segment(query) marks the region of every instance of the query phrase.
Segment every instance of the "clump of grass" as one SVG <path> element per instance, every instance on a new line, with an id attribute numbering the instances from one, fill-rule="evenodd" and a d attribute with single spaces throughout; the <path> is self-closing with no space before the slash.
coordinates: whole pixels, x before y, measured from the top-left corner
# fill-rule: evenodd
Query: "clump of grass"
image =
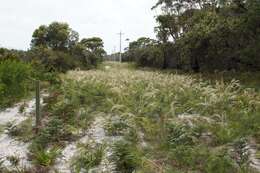
<path id="1" fill-rule="evenodd" d="M 11 136 L 23 141 L 23 142 L 27 142 L 31 140 L 32 139 L 34 135 L 34 131 L 32 123 L 32 118 L 29 118 L 25 120 L 19 124 L 15 126 L 12 126 L 8 128 L 8 134 Z"/>
<path id="2" fill-rule="evenodd" d="M 79 154 L 73 159 L 72 166 L 73 170 L 77 172 L 81 172 L 83 171 L 87 172 L 92 168 L 96 167 L 97 166 L 101 163 L 104 153 L 104 146 L 99 144 L 93 147 L 92 147 L 88 145 L 81 145 L 79 150 Z"/>
<path id="3" fill-rule="evenodd" d="M 53 147 L 51 148 L 47 150 L 45 150 L 40 148 L 35 152 L 34 152 L 33 157 L 33 159 L 34 157 L 33 162 L 35 165 L 39 165 L 44 167 L 48 167 L 52 166 L 55 162 L 55 160 L 61 153 L 61 149 L 58 147 Z"/>
<path id="4" fill-rule="evenodd" d="M 194 138 L 195 140 L 195 135 L 196 135 L 191 127 L 189 127 L 186 125 L 182 125 L 174 123 L 168 123 L 167 126 L 167 144 L 170 148 L 174 148 L 180 145 L 185 146 L 190 145 L 194 145 L 195 143 Z"/>
<path id="5" fill-rule="evenodd" d="M 113 146 L 113 153 L 111 157 L 114 162 L 115 162 L 116 166 L 116 171 L 126 173 L 131 173 L 135 171 L 140 167 L 142 162 L 141 155 L 141 154 L 135 146 L 130 143 L 126 141 L 118 141 L 120 142 L 116 142 Z"/>
<path id="6" fill-rule="evenodd" d="M 36 149 L 36 151 L 38 147 L 43 149 L 49 147 L 47 146 L 56 145 L 62 145 L 64 141 L 68 140 L 71 138 L 71 134 L 65 127 L 62 121 L 56 117 L 54 117 L 47 123 L 46 127 L 42 128 L 39 133 L 34 139 L 32 144 L 31 147 L 32 150 Z"/>
<path id="7" fill-rule="evenodd" d="M 113 117 L 108 121 L 106 122 L 105 129 L 107 134 L 111 136 L 120 136 L 124 134 L 125 132 L 126 134 L 126 132 L 129 127 L 129 126 L 122 118 L 118 117 Z"/>

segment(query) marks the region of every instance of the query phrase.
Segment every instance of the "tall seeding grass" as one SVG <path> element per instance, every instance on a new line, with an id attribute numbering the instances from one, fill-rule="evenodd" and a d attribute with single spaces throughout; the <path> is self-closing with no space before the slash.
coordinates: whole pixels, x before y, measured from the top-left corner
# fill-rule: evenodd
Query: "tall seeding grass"
<path id="1" fill-rule="evenodd" d="M 87 107 L 96 112 L 105 112 L 109 119 L 118 119 L 121 121 L 113 124 L 108 124 L 107 128 L 110 135 L 123 135 L 125 140 L 115 144 L 112 158 L 117 164 L 117 170 L 120 172 L 131 172 L 134 170 L 139 173 L 164 172 L 205 172 L 214 173 L 251 172 L 249 165 L 249 158 L 245 147 L 252 140 L 260 143 L 260 94 L 253 89 L 246 89 L 240 86 L 239 82 L 235 80 L 227 83 L 220 80 L 213 84 L 209 81 L 196 79 L 188 75 L 181 75 L 156 71 L 142 70 L 134 70 L 127 64 L 117 65 L 119 64 L 109 63 L 110 68 L 102 68 L 98 70 L 93 70 L 85 72 L 79 71 L 72 71 L 67 74 L 64 80 L 69 81 L 70 85 L 75 85 L 86 86 L 81 92 L 85 99 L 80 100 L 91 106 Z M 124 134 L 116 133 L 118 127 Z M 124 127 L 121 123 L 128 124 Z M 131 147 L 125 147 L 126 144 Z M 131 158 L 135 158 L 128 162 Z"/>

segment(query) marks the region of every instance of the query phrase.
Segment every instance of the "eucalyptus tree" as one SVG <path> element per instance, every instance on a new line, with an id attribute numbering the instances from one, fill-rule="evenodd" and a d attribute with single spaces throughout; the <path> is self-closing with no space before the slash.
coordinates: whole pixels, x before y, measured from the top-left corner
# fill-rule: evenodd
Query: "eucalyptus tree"
<path id="1" fill-rule="evenodd" d="M 31 47 L 41 47 L 48 48 L 54 50 L 66 51 L 67 50 L 78 42 L 79 38 L 79 34 L 75 31 L 71 29 L 67 23 L 55 22 L 54 22 L 47 26 L 46 25 L 42 25 L 34 31 L 33 35 L 32 36 Z"/>

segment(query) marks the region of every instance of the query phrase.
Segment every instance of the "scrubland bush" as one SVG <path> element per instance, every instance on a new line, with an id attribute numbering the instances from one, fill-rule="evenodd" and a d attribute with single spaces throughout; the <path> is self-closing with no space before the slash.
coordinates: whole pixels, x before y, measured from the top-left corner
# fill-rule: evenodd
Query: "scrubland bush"
<path id="1" fill-rule="evenodd" d="M 0 61 L 0 107 L 10 106 L 13 103 L 24 97 L 27 93 L 29 88 L 30 83 L 29 79 L 32 75 L 32 67 L 29 65 L 19 61 L 11 60 Z"/>

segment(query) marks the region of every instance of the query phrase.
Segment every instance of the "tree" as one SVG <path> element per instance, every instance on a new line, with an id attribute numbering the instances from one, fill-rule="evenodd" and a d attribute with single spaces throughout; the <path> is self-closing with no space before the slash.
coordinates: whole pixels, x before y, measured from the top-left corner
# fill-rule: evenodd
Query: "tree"
<path id="1" fill-rule="evenodd" d="M 90 38 L 85 38 L 80 41 L 80 45 L 81 45 L 87 50 L 95 54 L 100 57 L 103 57 L 106 53 L 104 49 L 104 44 L 102 39 L 98 37 L 94 37 Z"/>
<path id="2" fill-rule="evenodd" d="M 33 34 L 33 38 L 31 42 L 31 47 L 41 47 L 48 48 L 54 50 L 65 51 L 72 47 L 73 46 L 78 42 L 79 37 L 77 32 L 72 30 L 67 23 L 52 22 L 49 26 L 43 25 L 36 29 Z"/>
<path id="3" fill-rule="evenodd" d="M 151 9 L 161 7 L 162 13 L 155 18 L 158 25 L 155 29 L 159 42 L 154 44 L 147 38 L 141 38 L 129 44 L 129 48 L 124 55 L 124 59 L 128 61 L 134 61 L 139 65 L 166 68 L 173 68 L 185 70 L 192 70 L 196 72 L 203 71 L 228 70 L 260 70 L 260 58 L 259 54 L 260 40 L 260 0 L 169 0 L 158 0 L 158 3 Z"/>
<path id="4" fill-rule="evenodd" d="M 130 43 L 129 44 L 129 50 L 144 48 L 150 46 L 154 45 L 158 42 L 156 40 L 145 37 L 142 37 L 140 38 L 136 41 L 134 41 Z"/>
<path id="5" fill-rule="evenodd" d="M 158 45 L 158 41 L 155 40 L 150 38 L 144 37 L 142 37 L 137 40 L 130 43 L 129 45 L 129 49 L 124 53 L 123 58 L 124 61 L 134 61 L 140 66 L 149 66 L 156 67 L 160 68 L 163 67 L 164 60 L 162 51 Z"/>
<path id="6" fill-rule="evenodd" d="M 155 30 L 157 33 L 157 37 L 165 43 L 168 41 L 170 36 L 171 36 L 172 40 L 174 41 L 178 39 L 180 35 L 180 29 L 181 27 L 179 21 L 178 16 L 177 16 L 173 14 L 169 14 L 165 15 L 161 15 L 157 16 L 156 20 L 159 25 Z"/>

